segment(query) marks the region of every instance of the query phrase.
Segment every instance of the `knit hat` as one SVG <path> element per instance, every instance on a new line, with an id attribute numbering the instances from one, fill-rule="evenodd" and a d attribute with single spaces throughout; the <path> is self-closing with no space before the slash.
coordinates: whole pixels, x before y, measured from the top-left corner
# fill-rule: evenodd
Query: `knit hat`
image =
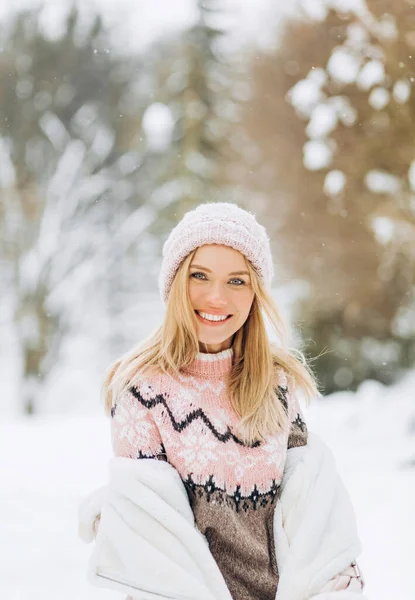
<path id="1" fill-rule="evenodd" d="M 163 247 L 163 257 L 159 281 L 159 287 L 162 298 L 166 303 L 174 277 L 181 263 L 188 254 L 198 247 L 207 244 L 217 244 L 229 246 L 241 252 L 250 261 L 257 272 L 262 283 L 269 288 L 273 277 L 273 265 L 269 239 L 264 227 L 257 222 L 254 215 L 231 203 L 207 203 L 199 205 L 196 209 L 186 213 L 182 219 L 171 232 Z"/>

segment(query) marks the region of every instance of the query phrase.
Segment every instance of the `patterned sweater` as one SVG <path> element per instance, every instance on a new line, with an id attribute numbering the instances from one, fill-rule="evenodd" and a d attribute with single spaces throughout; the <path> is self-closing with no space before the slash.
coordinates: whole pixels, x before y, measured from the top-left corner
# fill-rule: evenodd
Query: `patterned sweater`
<path id="1" fill-rule="evenodd" d="M 295 395 L 288 388 L 287 378 L 282 370 L 278 375 L 275 383 L 278 395 L 288 411 L 290 427 L 283 431 L 251 446 L 245 445 L 235 434 L 238 417 L 232 408 L 226 393 L 226 378 L 232 366 L 232 349 L 216 354 L 199 354 L 195 360 L 178 378 L 160 374 L 145 378 L 118 398 L 112 412 L 112 439 L 115 455 L 133 458 L 154 458 L 166 460 L 177 469 L 186 488 L 197 526 L 204 535 L 229 588 L 234 600 L 274 600 L 278 583 L 278 576 L 273 533 L 273 515 L 280 488 L 288 448 L 307 444 L 307 431 Z"/>

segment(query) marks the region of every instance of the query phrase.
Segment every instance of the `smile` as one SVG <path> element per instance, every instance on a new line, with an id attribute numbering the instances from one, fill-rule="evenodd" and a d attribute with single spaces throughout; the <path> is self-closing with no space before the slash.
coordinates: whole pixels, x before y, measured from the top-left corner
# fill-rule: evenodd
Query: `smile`
<path id="1" fill-rule="evenodd" d="M 195 311 L 196 314 L 200 321 L 204 323 L 213 326 L 218 326 L 229 320 L 233 315 L 214 315 L 200 311 Z"/>

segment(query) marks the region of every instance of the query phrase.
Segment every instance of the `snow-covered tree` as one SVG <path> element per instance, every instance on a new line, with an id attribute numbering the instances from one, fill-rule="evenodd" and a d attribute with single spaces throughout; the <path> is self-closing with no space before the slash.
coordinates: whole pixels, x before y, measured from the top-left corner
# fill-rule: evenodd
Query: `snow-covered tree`
<path id="1" fill-rule="evenodd" d="M 366 376 L 390 382 L 399 368 L 414 363 L 414 325 L 414 254 L 413 163 L 414 109 L 412 61 L 413 44 L 411 3 L 390 1 L 376 2 L 317 0 L 313 2 L 300 1 L 297 19 L 287 22 L 274 54 L 254 56 L 252 71 L 256 92 L 246 111 L 244 122 L 258 149 L 257 166 L 247 184 L 268 196 L 276 248 L 283 278 L 298 277 L 310 282 L 310 292 L 298 315 L 306 336 L 316 340 L 309 352 L 317 353 L 326 348 L 332 350 L 319 360 L 320 377 L 327 390 L 357 385 Z"/>
<path id="2" fill-rule="evenodd" d="M 82 322 L 90 293 L 105 294 L 117 256 L 114 247 L 128 244 L 128 235 L 122 229 L 123 218 L 141 203 L 133 183 L 140 165 L 139 144 L 134 143 L 139 134 L 139 107 L 135 90 L 137 62 L 113 54 L 99 16 L 87 29 L 74 8 L 68 15 L 64 32 L 58 39 L 50 39 L 40 26 L 38 10 L 14 15 L 3 30 L 2 51 L 0 59 L 0 230 L 1 276 L 5 284 L 2 302 L 11 306 L 11 319 L 17 332 L 22 364 L 22 409 L 29 413 L 36 411 L 36 399 L 40 386 L 58 359 L 61 344 L 71 327 Z M 95 306 L 96 311 L 103 310 L 104 302 Z"/>
<path id="3" fill-rule="evenodd" d="M 213 0 L 197 0 L 198 17 L 194 24 L 183 32 L 164 42 L 158 49 L 156 64 L 158 76 L 158 87 L 155 104 L 148 108 L 143 123 L 149 145 L 157 162 L 157 184 L 154 195 L 168 194 L 173 201 L 156 226 L 164 232 L 188 210 L 199 202 L 220 199 L 223 184 L 222 163 L 226 151 L 227 135 L 229 129 L 238 118 L 238 108 L 230 93 L 232 81 L 230 70 L 221 42 L 226 33 L 221 24 L 221 5 Z"/>
<path id="4" fill-rule="evenodd" d="M 289 91 L 289 98 L 299 116 L 306 121 L 304 152 L 304 164 L 308 170 L 321 170 L 325 173 L 324 193 L 336 203 L 349 190 L 359 197 L 358 201 L 368 203 L 372 209 L 368 224 L 379 243 L 387 248 L 387 254 L 406 254 L 413 265 L 415 261 L 415 159 L 413 144 L 415 99 L 413 97 L 415 48 L 413 7 L 407 2 L 397 2 L 392 0 L 342 3 L 321 0 L 324 20 L 331 27 L 336 19 L 337 43 L 332 47 L 324 64 L 315 66 Z"/>

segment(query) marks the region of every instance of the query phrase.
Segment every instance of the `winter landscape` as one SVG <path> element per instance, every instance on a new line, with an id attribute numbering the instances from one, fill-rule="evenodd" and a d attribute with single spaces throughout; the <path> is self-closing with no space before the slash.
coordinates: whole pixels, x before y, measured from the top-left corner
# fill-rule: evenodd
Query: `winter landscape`
<path id="1" fill-rule="evenodd" d="M 92 490 L 105 484 L 107 462 L 111 455 L 108 419 L 96 411 L 88 415 L 60 415 L 7 422 L 0 425 L 1 469 L 3 477 L 0 518 L 1 595 L 8 600 L 23 600 L 28 597 L 38 600 L 95 600 L 122 597 L 116 593 L 94 588 L 86 581 L 86 567 L 92 548 L 77 537 L 77 510 L 80 500 Z M 320 434 L 333 450 L 339 469 L 353 502 L 363 549 L 359 563 L 365 577 L 367 598 L 379 600 L 413 600 L 415 589 L 411 572 L 415 555 L 414 528 L 415 483 L 414 479 L 415 445 L 413 432 L 415 416 L 414 403 L 415 373 L 411 373 L 398 384 L 389 388 L 373 381 L 365 381 L 356 394 L 345 392 L 317 401 L 305 413 L 310 430 Z"/>
<path id="2" fill-rule="evenodd" d="M 83 497 L 105 483 L 112 450 L 100 393 L 104 371 L 113 360 L 151 332 L 161 321 L 164 309 L 156 288 L 162 243 L 171 227 L 184 212 L 204 200 L 232 200 L 253 211 L 269 230 L 276 263 L 275 299 L 294 329 L 294 339 L 310 357 L 324 393 L 303 409 L 308 428 L 321 436 L 332 450 L 354 506 L 363 550 L 359 559 L 369 600 L 414 600 L 415 522 L 415 93 L 415 4 L 409 0 L 297 0 L 283 7 L 269 1 L 174 0 L 116 0 L 78 2 L 21 0 L 0 5 L 0 371 L 2 386 L 0 405 L 0 598 L 6 600 L 103 600 L 122 596 L 91 587 L 85 578 L 91 547 L 77 537 L 77 509 Z"/>

